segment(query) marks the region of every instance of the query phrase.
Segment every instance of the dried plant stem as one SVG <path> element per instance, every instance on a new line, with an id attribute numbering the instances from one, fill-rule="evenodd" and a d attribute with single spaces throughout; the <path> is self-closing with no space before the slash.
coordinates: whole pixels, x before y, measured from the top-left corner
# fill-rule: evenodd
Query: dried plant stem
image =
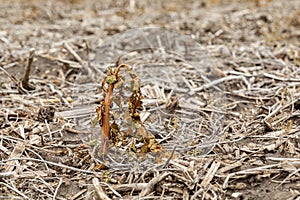
<path id="1" fill-rule="evenodd" d="M 89 64 L 88 64 L 82 60 L 82 59 L 75 51 L 67 42 L 64 42 L 64 46 L 69 53 L 80 63 L 81 67 L 82 67 L 86 70 L 89 75 L 91 75 L 92 74 L 92 70 L 90 69 Z"/>
<path id="2" fill-rule="evenodd" d="M 31 69 L 31 66 L 33 62 L 35 54 L 35 49 L 33 48 L 31 49 L 30 49 L 28 61 L 26 66 L 22 82 L 23 89 L 24 88 L 28 90 L 32 89 L 32 88 L 29 84 L 29 77 Z"/>
<path id="3" fill-rule="evenodd" d="M 93 184 L 99 198 L 105 200 L 110 200 L 112 199 L 108 197 L 103 190 L 99 182 L 99 179 L 97 178 L 93 178 L 92 181 Z"/>
<path id="4" fill-rule="evenodd" d="M 0 186 L 2 184 L 3 185 L 11 190 L 15 192 L 21 196 L 25 199 L 31 199 L 29 197 L 24 194 L 16 188 L 9 185 L 3 182 L 0 182 Z"/>
<path id="5" fill-rule="evenodd" d="M 101 136 L 102 146 L 102 152 L 107 154 L 108 150 L 110 135 L 110 126 L 109 122 L 110 116 L 110 108 L 112 101 L 112 96 L 114 88 L 114 84 L 116 83 L 108 83 L 107 93 L 106 94 L 104 102 L 104 113 L 101 113 L 102 117 L 102 132 Z M 130 74 L 131 72 L 130 68 L 128 65 L 124 64 L 120 64 L 110 75 L 114 75 L 117 79 L 118 78 L 118 74 L 120 70 L 121 67 L 125 67 Z"/>
<path id="6" fill-rule="evenodd" d="M 102 142 L 102 149 L 103 153 L 107 153 L 108 151 L 108 144 L 110 128 L 109 119 L 110 107 L 112 100 L 112 95 L 114 87 L 114 84 L 109 84 L 107 92 L 105 97 L 104 104 L 104 116 L 102 116 L 103 123 L 102 128 L 101 140 Z"/>

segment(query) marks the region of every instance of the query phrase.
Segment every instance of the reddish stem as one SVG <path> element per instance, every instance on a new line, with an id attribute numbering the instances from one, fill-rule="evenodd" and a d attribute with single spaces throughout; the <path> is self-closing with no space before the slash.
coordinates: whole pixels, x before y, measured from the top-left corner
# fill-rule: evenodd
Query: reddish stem
<path id="1" fill-rule="evenodd" d="M 108 84 L 108 86 L 106 94 L 104 101 L 104 111 L 103 115 L 101 112 L 102 118 L 102 132 L 101 136 L 102 146 L 102 151 L 104 154 L 108 152 L 109 143 L 110 135 L 110 125 L 109 121 L 110 117 L 110 108 L 112 101 L 112 96 L 115 82 L 110 84 Z M 128 70 L 129 74 L 131 71 L 129 66 L 125 64 L 121 64 L 111 73 L 117 77 L 118 79 L 118 74 L 120 70 L 120 68 L 124 66 Z"/>
<path id="2" fill-rule="evenodd" d="M 102 151 L 103 153 L 107 153 L 108 151 L 109 142 L 110 130 L 109 118 L 110 116 L 110 107 L 112 99 L 111 100 L 114 87 L 114 84 L 109 84 L 105 98 L 104 103 L 104 113 L 102 117 L 102 124 L 103 122 L 102 129 L 102 133 L 101 137 L 102 145 Z"/>

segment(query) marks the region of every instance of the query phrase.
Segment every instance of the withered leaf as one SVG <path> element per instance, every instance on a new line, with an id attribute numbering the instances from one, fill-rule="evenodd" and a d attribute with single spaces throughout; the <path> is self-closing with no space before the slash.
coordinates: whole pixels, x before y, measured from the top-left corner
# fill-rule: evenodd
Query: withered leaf
<path id="1" fill-rule="evenodd" d="M 117 78 L 116 75 L 110 75 L 106 77 L 106 82 L 109 84 L 113 84 L 117 82 Z"/>
<path id="2" fill-rule="evenodd" d="M 100 163 L 100 164 L 95 165 L 93 169 L 96 171 L 106 170 L 109 169 L 104 163 Z"/>

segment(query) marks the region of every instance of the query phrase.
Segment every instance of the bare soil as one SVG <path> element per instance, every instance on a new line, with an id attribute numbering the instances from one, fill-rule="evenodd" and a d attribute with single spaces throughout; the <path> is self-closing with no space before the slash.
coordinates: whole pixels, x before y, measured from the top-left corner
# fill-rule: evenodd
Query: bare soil
<path id="1" fill-rule="evenodd" d="M 0 199 L 243 199 L 299 199 L 300 193 L 299 99 L 300 95 L 300 4 L 298 0 L 208 1 L 75 1 L 12 1 L 0 0 L 0 180 Z M 110 152 L 106 155 L 101 154 L 100 139 L 101 129 L 94 119 L 96 115 L 95 109 L 104 97 L 100 84 L 109 67 L 113 67 L 117 62 L 129 64 L 140 78 L 142 91 L 144 95 L 144 110 L 140 112 L 146 129 L 150 131 L 162 148 L 161 152 L 139 152 L 138 139 L 132 136 L 124 139 L 125 145 L 116 147 L 112 144 Z M 124 122 L 122 114 L 119 121 L 126 133 L 131 131 L 130 126 Z M 126 98 L 126 91 L 118 90 L 115 100 Z M 25 74 L 29 66 L 29 81 L 27 86 Z M 31 51 L 33 62 L 29 63 Z M 121 108 L 113 113 L 122 112 Z"/>

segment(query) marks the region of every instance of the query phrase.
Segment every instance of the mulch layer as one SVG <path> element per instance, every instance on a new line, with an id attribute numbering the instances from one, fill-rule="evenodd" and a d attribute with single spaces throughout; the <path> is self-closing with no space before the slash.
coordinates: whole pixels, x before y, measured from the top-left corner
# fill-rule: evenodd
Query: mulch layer
<path id="1" fill-rule="evenodd" d="M 191 199 L 298 199 L 300 195 L 300 99 L 300 4 L 298 0 L 220 1 L 216 0 L 198 1 L 137 1 L 133 0 L 123 1 L 12 1 L 0 0 L 0 132 L 0 199 Z M 101 128 L 96 119 L 96 109 L 104 98 L 105 92 L 102 88 L 102 82 L 110 68 L 114 68 L 119 63 L 128 64 L 140 80 L 143 104 L 139 114 L 145 130 L 156 139 L 141 139 L 135 135 L 138 130 L 134 124 L 128 123 L 126 113 L 130 91 L 130 78 L 125 70 L 120 71 L 119 87 L 115 91 L 111 108 L 112 120 L 119 124 L 121 136 L 112 136 L 108 154 L 101 153 Z"/>

